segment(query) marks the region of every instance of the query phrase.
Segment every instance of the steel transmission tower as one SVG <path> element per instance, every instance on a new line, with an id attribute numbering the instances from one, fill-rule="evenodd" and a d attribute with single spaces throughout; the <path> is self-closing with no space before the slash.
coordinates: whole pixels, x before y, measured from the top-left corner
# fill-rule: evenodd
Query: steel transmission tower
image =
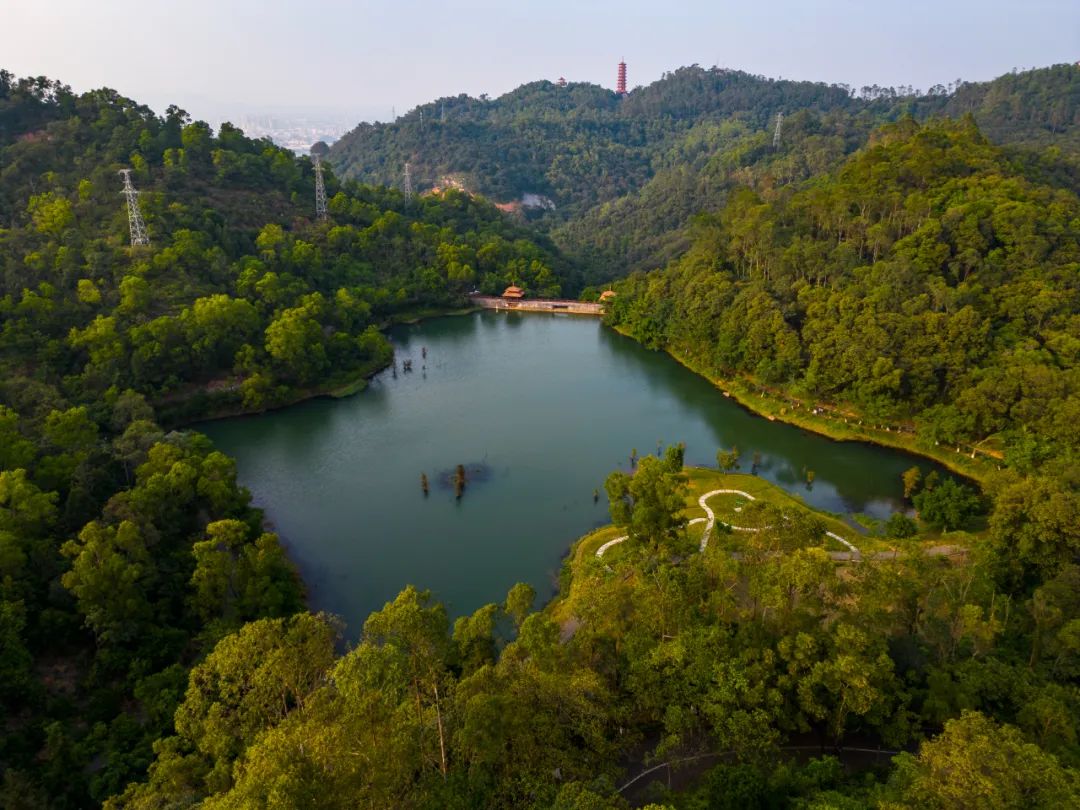
<path id="1" fill-rule="evenodd" d="M 782 111 L 777 113 L 776 125 L 772 144 L 774 149 L 779 148 L 781 140 L 781 135 L 783 116 Z"/>
<path id="2" fill-rule="evenodd" d="M 403 191 L 407 201 L 411 200 L 413 192 L 410 167 L 410 163 L 406 162 L 404 166 L 404 176 Z"/>
<path id="3" fill-rule="evenodd" d="M 126 198 L 128 213 L 131 246 L 146 246 L 150 244 L 139 205 L 138 198 L 139 193 L 132 184 L 130 176 L 131 169 L 123 169 L 118 172 L 123 178 L 124 186 L 122 192 Z"/>
<path id="4" fill-rule="evenodd" d="M 312 155 L 315 172 L 315 199 L 316 219 L 325 221 L 328 217 L 327 200 L 322 168 L 321 156 L 316 153 Z"/>

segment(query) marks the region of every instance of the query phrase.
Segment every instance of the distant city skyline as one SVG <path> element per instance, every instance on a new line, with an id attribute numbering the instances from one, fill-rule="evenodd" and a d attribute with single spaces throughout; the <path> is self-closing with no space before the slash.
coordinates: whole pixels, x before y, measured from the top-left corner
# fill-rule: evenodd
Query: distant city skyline
<path id="1" fill-rule="evenodd" d="M 628 88 L 645 85 L 684 65 L 721 66 L 779 78 L 866 85 L 927 87 L 956 80 L 987 80 L 1013 70 L 1080 59 L 1080 4 L 1072 0 L 1031 0 L 1023 3 L 1000 0 L 913 0 L 894 8 L 847 0 L 808 3 L 785 0 L 754 4 L 722 2 L 583 2 L 522 0 L 518 4 L 480 0 L 441 4 L 419 0 L 374 3 L 337 0 L 189 0 L 181 6 L 145 0 L 0 0 L 0 67 L 19 75 L 46 75 L 71 85 L 77 92 L 107 85 L 161 112 L 172 103 L 212 123 L 260 114 L 335 121 L 388 120 L 434 98 L 461 94 L 498 96 L 524 83 L 540 79 L 592 82 L 615 89 L 617 62 L 628 62 Z"/>

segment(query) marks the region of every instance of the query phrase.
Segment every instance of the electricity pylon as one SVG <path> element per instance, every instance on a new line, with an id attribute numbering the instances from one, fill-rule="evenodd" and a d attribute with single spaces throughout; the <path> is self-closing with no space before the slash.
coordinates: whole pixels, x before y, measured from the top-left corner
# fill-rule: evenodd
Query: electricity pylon
<path id="1" fill-rule="evenodd" d="M 118 172 L 123 178 L 124 186 L 122 192 L 126 197 L 128 213 L 130 237 L 132 246 L 146 246 L 150 244 L 138 201 L 138 192 L 132 184 L 130 176 L 131 169 L 123 169 Z"/>
<path id="2" fill-rule="evenodd" d="M 317 154 L 312 155 L 314 165 L 316 185 L 315 186 L 315 199 L 316 217 L 319 221 L 328 219 L 327 200 L 322 168 L 321 156 Z"/>

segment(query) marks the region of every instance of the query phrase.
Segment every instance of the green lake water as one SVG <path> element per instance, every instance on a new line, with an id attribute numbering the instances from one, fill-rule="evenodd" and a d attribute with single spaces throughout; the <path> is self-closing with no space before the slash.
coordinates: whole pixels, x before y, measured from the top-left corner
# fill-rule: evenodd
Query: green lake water
<path id="1" fill-rule="evenodd" d="M 544 599 L 553 592 L 562 556 L 577 537 L 609 521 L 602 481 L 616 467 L 628 468 L 631 447 L 643 455 L 657 450 L 657 443 L 685 442 L 688 465 L 714 465 L 717 448 L 739 446 L 746 471 L 756 450 L 763 458 L 758 474 L 828 511 L 886 516 L 901 506 L 901 472 L 917 461 L 905 453 L 860 443 L 838 442 L 751 414 L 665 354 L 648 351 L 589 317 L 487 312 L 440 318 L 393 330 L 399 372 L 378 374 L 364 392 L 343 400 L 317 399 L 269 414 L 206 423 L 198 427 L 238 462 L 240 482 L 249 487 L 287 546 L 308 585 L 311 608 L 343 615 L 354 638 L 365 617 L 410 584 L 429 589 L 457 616 L 502 597 L 516 581 L 530 582 Z M 457 501 L 450 478 L 457 464 L 466 464 L 475 478 Z M 421 472 L 431 479 L 430 496 L 421 493 Z M 804 484 L 807 467 L 816 473 L 812 488 Z M 399 371 L 405 358 L 413 361 L 412 373 Z"/>

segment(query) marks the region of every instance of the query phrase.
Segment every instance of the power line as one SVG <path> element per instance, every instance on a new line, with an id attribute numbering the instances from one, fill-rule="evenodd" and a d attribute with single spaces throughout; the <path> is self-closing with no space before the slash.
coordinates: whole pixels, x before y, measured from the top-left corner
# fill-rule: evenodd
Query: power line
<path id="1" fill-rule="evenodd" d="M 130 176 L 131 169 L 123 169 L 118 172 L 123 177 L 124 187 L 121 193 L 125 195 L 127 204 L 130 236 L 132 246 L 148 246 L 150 243 L 142 216 L 138 200 L 138 191 L 134 188 Z"/>

